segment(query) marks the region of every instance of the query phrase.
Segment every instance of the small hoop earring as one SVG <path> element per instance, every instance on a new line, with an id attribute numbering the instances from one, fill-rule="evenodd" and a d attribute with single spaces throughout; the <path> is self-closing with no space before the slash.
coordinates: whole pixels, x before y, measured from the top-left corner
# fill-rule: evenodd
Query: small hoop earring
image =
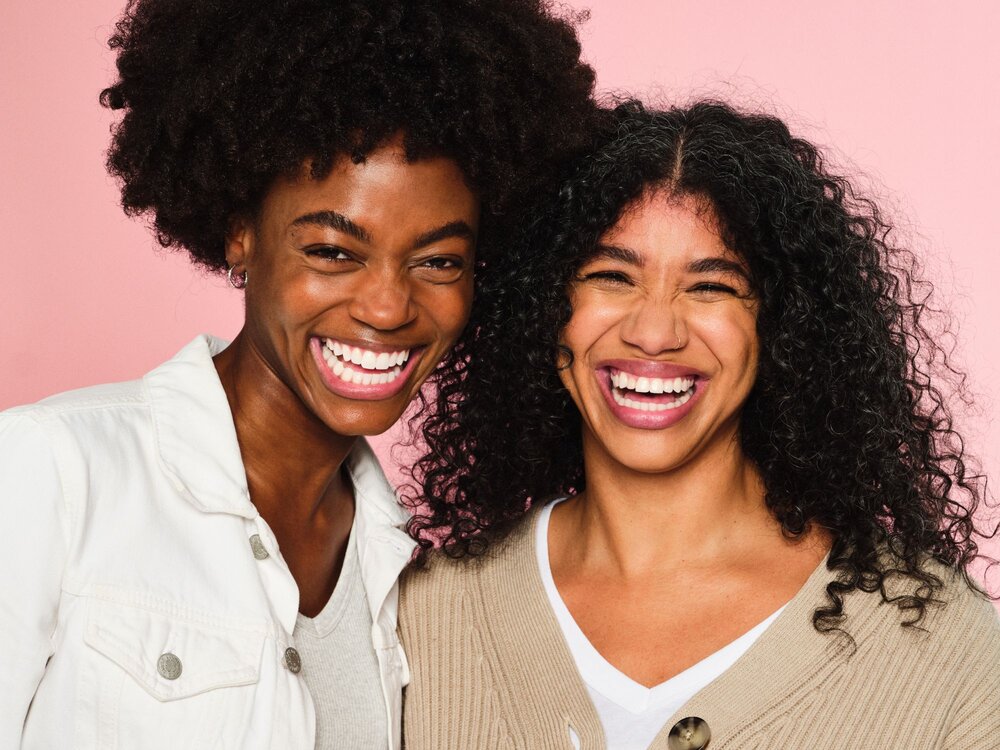
<path id="1" fill-rule="evenodd" d="M 248 273 L 245 268 L 240 274 L 234 274 L 238 264 L 234 264 L 228 268 L 226 276 L 229 284 L 234 288 L 241 290 L 246 288 L 248 281 Z"/>

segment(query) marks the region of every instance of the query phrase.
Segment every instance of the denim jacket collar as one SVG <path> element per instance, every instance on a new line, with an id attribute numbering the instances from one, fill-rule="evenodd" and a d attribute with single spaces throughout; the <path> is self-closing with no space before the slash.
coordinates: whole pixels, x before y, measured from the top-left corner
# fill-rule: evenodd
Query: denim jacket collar
<path id="1" fill-rule="evenodd" d="M 228 513 L 252 520 L 259 515 L 251 500 L 229 403 L 211 358 L 228 346 L 227 342 L 205 334 L 195 339 L 170 360 L 145 376 L 144 381 L 149 393 L 160 463 L 173 484 L 191 503 L 204 512 Z M 376 623 L 400 573 L 410 559 L 415 544 L 402 528 L 410 516 L 399 502 L 378 461 L 366 440 L 359 438 L 347 458 L 347 467 L 353 482 L 356 499 L 356 519 L 362 575 L 373 619 Z"/>
<path id="2" fill-rule="evenodd" d="M 146 375 L 143 380 L 149 392 L 156 443 L 161 465 L 173 485 L 194 505 L 204 512 L 232 514 L 253 520 L 258 514 L 250 499 L 235 428 L 227 397 L 211 359 L 229 344 L 219 338 L 203 335 L 188 344 L 173 358 Z"/>

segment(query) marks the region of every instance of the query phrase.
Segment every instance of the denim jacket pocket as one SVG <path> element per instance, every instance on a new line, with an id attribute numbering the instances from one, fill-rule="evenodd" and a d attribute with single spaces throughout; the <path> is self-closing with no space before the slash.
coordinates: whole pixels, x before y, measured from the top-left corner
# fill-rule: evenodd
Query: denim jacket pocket
<path id="1" fill-rule="evenodd" d="M 89 601 L 84 641 L 92 648 L 119 666 L 153 697 L 164 702 L 190 697 L 220 688 L 250 685 L 258 681 L 265 633 L 249 628 L 245 629 L 181 612 L 173 614 L 124 602 L 95 598 Z"/>

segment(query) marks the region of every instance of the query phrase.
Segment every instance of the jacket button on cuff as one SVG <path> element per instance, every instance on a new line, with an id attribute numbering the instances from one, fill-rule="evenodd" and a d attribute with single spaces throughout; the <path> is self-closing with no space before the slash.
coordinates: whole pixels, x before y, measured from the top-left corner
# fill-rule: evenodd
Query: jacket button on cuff
<path id="1" fill-rule="evenodd" d="M 298 674 L 301 670 L 302 665 L 300 656 L 295 648 L 289 647 L 284 651 L 284 664 L 287 669 L 294 674 Z"/>
<path id="2" fill-rule="evenodd" d="M 708 746 L 711 734 L 708 724 L 701 717 L 686 717 L 677 722 L 671 729 L 668 736 L 668 746 L 670 750 L 702 750 Z"/>
<path id="3" fill-rule="evenodd" d="M 157 672 L 164 678 L 168 680 L 175 680 L 181 675 L 182 669 L 182 664 L 179 658 L 175 655 L 171 653 L 165 653 L 159 657 L 157 664 Z"/>
<path id="4" fill-rule="evenodd" d="M 268 558 L 269 554 L 262 541 L 260 536 L 257 534 L 253 534 L 249 539 L 254 558 L 258 560 L 264 560 Z"/>

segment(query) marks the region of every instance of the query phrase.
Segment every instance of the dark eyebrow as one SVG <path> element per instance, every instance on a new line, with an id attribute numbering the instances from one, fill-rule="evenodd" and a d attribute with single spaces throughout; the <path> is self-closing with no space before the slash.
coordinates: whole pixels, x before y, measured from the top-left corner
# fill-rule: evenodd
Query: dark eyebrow
<path id="1" fill-rule="evenodd" d="M 450 238 L 455 237 L 467 239 L 474 242 L 477 237 L 474 231 L 466 222 L 459 220 L 455 220 L 435 229 L 426 232 L 418 236 L 414 243 L 414 249 L 421 248 L 439 241 Z"/>
<path id="2" fill-rule="evenodd" d="M 603 244 L 599 244 L 592 255 L 590 260 L 600 257 L 604 257 L 642 268 L 644 264 L 642 256 L 635 251 L 629 248 L 615 245 Z"/>
<path id="3" fill-rule="evenodd" d="M 688 266 L 688 272 L 699 274 L 724 273 L 736 275 L 748 281 L 749 277 L 747 272 L 741 264 L 722 257 L 710 257 L 701 259 L 691 262 Z"/>
<path id="4" fill-rule="evenodd" d="M 293 221 L 290 226 L 297 226 L 305 224 L 315 224 L 331 228 L 349 235 L 362 242 L 371 243 L 372 239 L 370 232 L 336 211 L 328 210 L 301 215 Z"/>

